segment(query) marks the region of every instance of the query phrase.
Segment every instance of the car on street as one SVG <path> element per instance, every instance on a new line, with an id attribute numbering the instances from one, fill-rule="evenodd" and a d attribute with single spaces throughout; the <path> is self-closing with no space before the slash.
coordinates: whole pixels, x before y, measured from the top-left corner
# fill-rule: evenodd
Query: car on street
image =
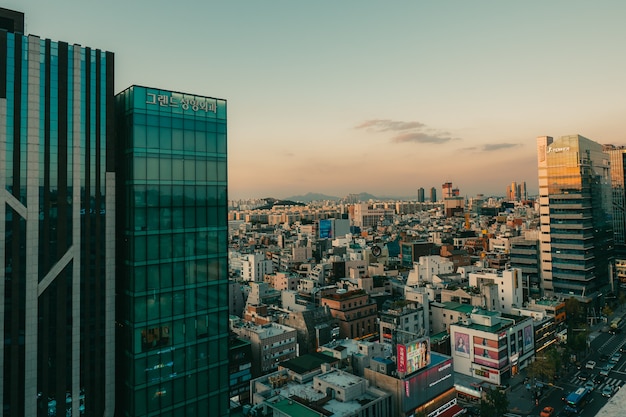
<path id="1" fill-rule="evenodd" d="M 609 330 L 609 334 L 615 335 L 621 333 L 622 331 L 622 329 L 618 327 L 619 328 L 612 328 Z"/>
<path id="2" fill-rule="evenodd" d="M 611 385 L 607 385 L 602 389 L 601 394 L 601 395 L 607 398 L 610 398 L 613 394 L 613 389 Z"/>
<path id="3" fill-rule="evenodd" d="M 540 413 L 540 417 L 550 417 L 552 416 L 554 412 L 554 408 L 550 406 L 545 406 Z"/>
<path id="4" fill-rule="evenodd" d="M 593 381 L 589 380 L 585 382 L 584 387 L 588 389 L 590 391 L 594 391 L 595 387 L 595 385 Z"/>
<path id="5" fill-rule="evenodd" d="M 619 352 L 623 353 L 626 352 L 626 344 L 621 346 L 620 345 Z"/>
<path id="6" fill-rule="evenodd" d="M 593 370 L 595 368 L 596 364 L 596 362 L 592 360 L 590 360 L 586 363 L 585 368 L 588 369 Z"/>
<path id="7" fill-rule="evenodd" d="M 622 356 L 621 353 L 615 353 L 611 356 L 610 361 L 610 362 L 614 363 L 618 363 L 621 359 Z"/>
<path id="8" fill-rule="evenodd" d="M 602 354 L 601 354 L 599 358 L 601 360 L 599 361 L 605 362 L 609 359 L 609 355 L 604 353 Z"/>
<path id="9" fill-rule="evenodd" d="M 599 375 L 604 376 L 604 377 L 608 376 L 612 368 L 608 365 L 605 365 L 600 371 Z"/>
<path id="10" fill-rule="evenodd" d="M 589 374 L 588 373 L 583 371 L 578 375 L 578 379 L 585 381 L 589 378 Z"/>

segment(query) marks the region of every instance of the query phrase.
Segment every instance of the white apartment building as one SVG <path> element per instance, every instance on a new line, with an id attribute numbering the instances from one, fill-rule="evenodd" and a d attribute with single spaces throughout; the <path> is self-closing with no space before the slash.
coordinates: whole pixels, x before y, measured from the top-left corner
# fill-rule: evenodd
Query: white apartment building
<path id="1" fill-rule="evenodd" d="M 380 208 L 374 207 L 367 203 L 354 204 L 352 217 L 351 215 L 352 225 L 364 228 L 370 228 L 376 226 L 384 220 L 392 220 L 395 213 L 395 209 Z"/>
<path id="2" fill-rule="evenodd" d="M 446 258 L 436 255 L 430 256 L 421 256 L 418 261 L 413 263 L 413 270 L 410 271 L 407 280 L 407 285 L 411 286 L 415 285 L 419 285 L 425 282 L 432 282 L 434 275 L 449 274 L 454 273 L 454 263 Z"/>
<path id="3" fill-rule="evenodd" d="M 265 254 L 259 253 L 243 255 L 241 265 L 242 265 L 241 276 L 244 281 L 251 281 L 258 282 L 263 281 L 265 274 L 271 274 L 273 270 L 272 260 L 266 259 Z"/>
<path id="4" fill-rule="evenodd" d="M 523 296 L 522 273 L 521 269 L 513 268 L 504 270 L 487 269 L 469 274 L 469 282 L 470 286 L 481 288 L 486 285 L 497 286 L 498 300 L 491 300 L 491 304 L 486 306 L 490 310 L 495 310 L 510 314 L 512 312 L 512 308 L 521 307 L 524 301 Z"/>

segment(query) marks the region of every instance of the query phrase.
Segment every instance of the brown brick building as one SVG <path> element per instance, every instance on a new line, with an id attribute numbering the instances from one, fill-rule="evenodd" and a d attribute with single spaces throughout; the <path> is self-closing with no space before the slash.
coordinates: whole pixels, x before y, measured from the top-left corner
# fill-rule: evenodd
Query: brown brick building
<path id="1" fill-rule="evenodd" d="M 363 290 L 357 290 L 351 291 L 339 290 L 338 293 L 325 296 L 321 299 L 321 305 L 329 308 L 331 315 L 335 318 L 340 329 L 339 338 L 359 338 L 371 334 L 377 333 L 376 318 L 377 320 L 377 306 L 375 302 L 371 301 L 368 294 Z"/>

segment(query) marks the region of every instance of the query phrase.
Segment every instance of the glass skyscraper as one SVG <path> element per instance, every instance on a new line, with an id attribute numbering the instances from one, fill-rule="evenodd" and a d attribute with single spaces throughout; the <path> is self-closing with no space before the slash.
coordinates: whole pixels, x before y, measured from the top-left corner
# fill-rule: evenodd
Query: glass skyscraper
<path id="1" fill-rule="evenodd" d="M 0 402 L 4 416 L 111 416 L 114 408 L 114 328 L 115 234 L 114 211 L 115 183 L 113 141 L 113 53 L 23 34 L 24 17 L 22 13 L 0 9 L 0 218 L 0 235 L 3 239 L 0 254 L 0 334 Z"/>
<path id="2" fill-rule="evenodd" d="M 227 416 L 229 404 L 228 348 L 227 188 L 226 101 L 218 99 L 137 86 L 133 86 L 115 96 L 118 128 L 118 245 L 117 298 L 118 351 L 117 416 Z"/>
<path id="3" fill-rule="evenodd" d="M 577 134 L 554 139 L 550 137 L 537 137 L 539 180 L 541 271 L 543 289 L 546 295 L 555 295 L 567 298 L 572 296 L 591 307 L 597 307 L 602 304 L 602 296 L 607 294 L 612 273 L 613 245 L 610 165 L 608 155 L 603 152 L 603 146 Z"/>
<path id="4" fill-rule="evenodd" d="M 620 247 L 623 257 L 624 249 L 626 246 L 626 193 L 625 189 L 626 179 L 626 172 L 624 168 L 626 165 L 626 148 L 622 146 L 604 145 L 604 152 L 610 157 L 612 190 L 613 216 L 613 227 L 615 244 Z"/>

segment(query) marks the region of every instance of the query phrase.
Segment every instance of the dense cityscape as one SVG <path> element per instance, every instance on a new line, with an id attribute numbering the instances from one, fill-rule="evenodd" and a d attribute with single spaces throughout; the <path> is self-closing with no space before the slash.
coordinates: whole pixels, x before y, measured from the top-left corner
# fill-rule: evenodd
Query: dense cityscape
<path id="1" fill-rule="evenodd" d="M 446 177 L 436 184 L 414 184 L 411 198 L 394 199 L 363 193 L 336 197 L 312 194 L 283 198 L 229 199 L 227 120 L 227 99 L 138 85 L 114 92 L 114 53 L 26 34 L 23 12 L 0 8 L 0 149 L 2 270 L 0 321 L 0 398 L 3 416 L 85 416 L 400 417 L 621 415 L 626 397 L 620 389 L 626 380 L 625 339 L 626 289 L 626 146 L 595 141 L 578 134 L 536 137 L 537 185 L 501 172 L 492 182 L 501 184 L 501 193 L 468 195 Z"/>

